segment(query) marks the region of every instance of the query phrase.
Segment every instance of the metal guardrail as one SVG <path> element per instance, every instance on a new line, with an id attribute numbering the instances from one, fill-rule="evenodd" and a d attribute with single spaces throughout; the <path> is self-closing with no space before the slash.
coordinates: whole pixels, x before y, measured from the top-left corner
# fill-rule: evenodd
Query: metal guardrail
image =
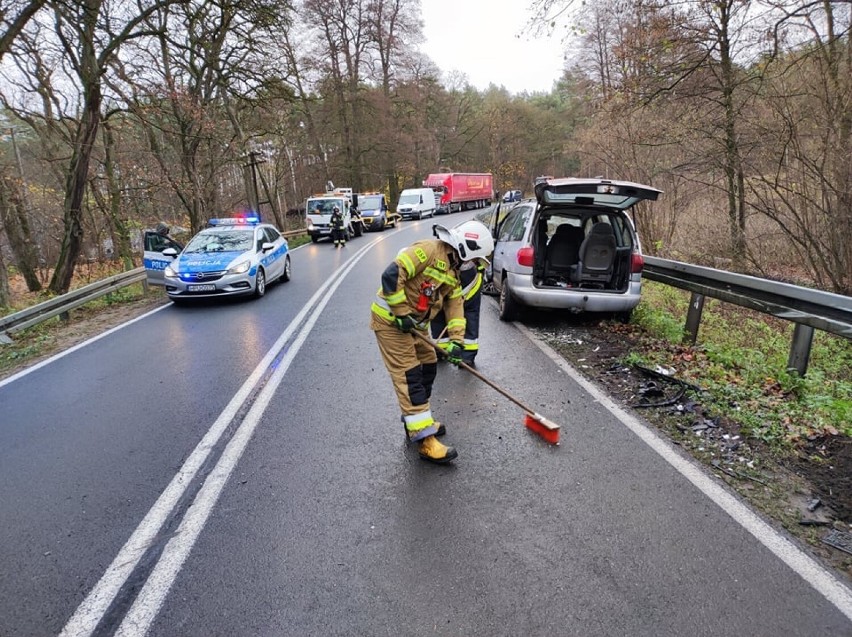
<path id="1" fill-rule="evenodd" d="M 692 295 L 685 326 L 685 336 L 696 342 L 704 300 L 708 296 L 796 323 L 787 367 L 802 375 L 806 373 L 814 328 L 852 339 L 852 298 L 827 292 L 696 265 L 646 256 L 643 274 L 645 278 L 690 291 Z"/>
<path id="2" fill-rule="evenodd" d="M 132 284 L 147 281 L 147 274 L 144 268 L 140 267 L 90 284 L 7 316 L 0 318 L 0 343 L 7 343 L 11 342 L 7 334 L 31 327 L 43 321 L 67 312 L 100 297 Z"/>
<path id="3" fill-rule="evenodd" d="M 140 267 L 102 280 L 53 298 L 42 303 L 0 318 L 0 344 L 7 344 L 12 342 L 8 334 L 31 327 L 50 318 L 60 315 L 125 286 L 147 281 L 147 274 L 144 268 Z M 307 234 L 307 228 L 280 233 L 286 238 L 290 238 Z"/>

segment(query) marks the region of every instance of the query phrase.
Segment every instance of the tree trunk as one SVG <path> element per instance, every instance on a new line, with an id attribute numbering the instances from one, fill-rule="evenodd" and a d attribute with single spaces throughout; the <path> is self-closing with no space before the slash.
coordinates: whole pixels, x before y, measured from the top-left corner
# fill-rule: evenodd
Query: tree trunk
<path id="1" fill-rule="evenodd" d="M 82 248 L 83 233 L 82 218 L 82 208 L 86 187 L 93 145 L 97 135 L 100 119 L 101 90 L 99 80 L 95 80 L 86 92 L 85 110 L 77 130 L 66 186 L 64 209 L 64 233 L 58 262 L 49 286 L 50 290 L 57 294 L 64 294 L 69 290 L 74 272 L 74 266 Z"/>
<path id="2" fill-rule="evenodd" d="M 117 255 L 122 261 L 125 270 L 133 269 L 134 265 L 129 229 L 121 214 L 121 188 L 116 173 L 114 159 L 115 140 L 109 122 L 103 121 L 103 129 L 104 151 L 105 155 L 104 166 L 107 179 L 109 196 L 108 205 L 106 209 L 108 219 L 113 230 L 113 239 Z"/>
<path id="3" fill-rule="evenodd" d="M 731 45 L 729 37 L 731 2 L 722 2 L 719 7 L 720 21 L 719 46 L 720 54 L 721 77 L 724 113 L 724 169 L 728 198 L 728 214 L 732 257 L 735 269 L 740 269 L 744 264 L 746 253 L 745 218 L 744 208 L 745 200 L 743 170 L 737 136 L 737 116 L 734 100 L 734 91 L 736 84 L 735 70 L 731 54 Z"/>
<path id="4" fill-rule="evenodd" d="M 26 210 L 23 204 L 23 199 L 17 182 L 7 177 L 3 177 L 0 181 L 0 220 L 5 228 L 11 251 L 15 259 L 16 264 L 23 277 L 30 292 L 37 292 L 43 288 L 37 274 L 38 262 L 38 252 L 32 239 Z"/>
<path id="5" fill-rule="evenodd" d="M 2 251 L 0 251 L 0 308 L 10 307 L 11 303 L 11 298 L 8 275 L 4 259 L 3 258 Z"/>

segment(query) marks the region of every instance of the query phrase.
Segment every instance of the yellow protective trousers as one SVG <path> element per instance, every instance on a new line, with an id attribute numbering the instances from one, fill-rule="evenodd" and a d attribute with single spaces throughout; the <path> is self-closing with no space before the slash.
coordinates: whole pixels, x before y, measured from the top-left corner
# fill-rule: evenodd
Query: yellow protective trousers
<path id="1" fill-rule="evenodd" d="M 437 355 L 433 347 L 409 333 L 403 332 L 373 313 L 371 320 L 371 328 L 375 332 L 381 356 L 392 380 L 407 432 L 410 440 L 415 441 L 437 433 L 437 426 L 432 415 L 429 401 L 437 370 Z"/>

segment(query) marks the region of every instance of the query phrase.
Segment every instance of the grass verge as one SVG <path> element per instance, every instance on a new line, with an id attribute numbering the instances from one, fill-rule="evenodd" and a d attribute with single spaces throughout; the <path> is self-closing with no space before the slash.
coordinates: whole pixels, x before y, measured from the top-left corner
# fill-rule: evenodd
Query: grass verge
<path id="1" fill-rule="evenodd" d="M 656 341 L 631 356 L 648 367 L 676 368 L 679 376 L 708 390 L 714 410 L 740 424 L 744 434 L 767 443 L 778 451 L 790 451 L 801 442 L 824 436 L 852 436 L 852 341 L 820 331 L 815 333 L 807 375 L 802 377 L 785 369 L 794 328 L 792 323 L 711 299 L 705 302 L 697 345 L 682 345 L 682 334 L 690 296 L 688 292 L 646 280 L 643 285 L 643 301 L 634 313 L 633 321 L 643 329 L 649 338 Z"/>

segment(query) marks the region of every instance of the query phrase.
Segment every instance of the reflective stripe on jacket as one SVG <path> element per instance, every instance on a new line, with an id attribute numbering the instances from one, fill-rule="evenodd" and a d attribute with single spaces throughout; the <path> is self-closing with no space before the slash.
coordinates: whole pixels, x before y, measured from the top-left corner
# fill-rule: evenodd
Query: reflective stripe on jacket
<path id="1" fill-rule="evenodd" d="M 458 272 L 453 266 L 454 250 L 447 244 L 435 238 L 417 242 L 402 250 L 382 274 L 382 283 L 372 307 L 373 312 L 391 324 L 396 317 L 411 316 L 419 326 L 425 328 L 442 307 L 447 318 L 447 332 L 451 339 L 462 342 L 465 329 L 465 321 L 463 307 L 463 295 Z M 417 308 L 424 284 L 428 285 L 432 296 L 427 297 L 427 309 L 419 312 Z"/>

